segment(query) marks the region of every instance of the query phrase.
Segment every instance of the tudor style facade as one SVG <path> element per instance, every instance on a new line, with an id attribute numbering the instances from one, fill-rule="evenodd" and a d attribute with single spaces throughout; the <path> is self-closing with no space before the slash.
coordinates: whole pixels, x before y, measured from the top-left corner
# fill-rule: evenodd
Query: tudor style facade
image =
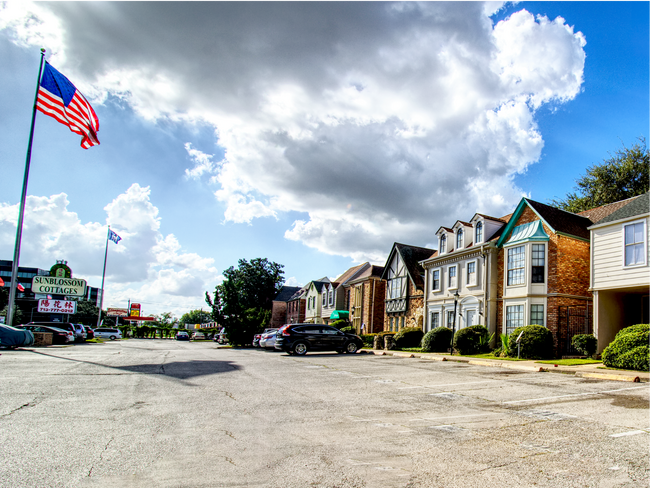
<path id="1" fill-rule="evenodd" d="M 421 262 L 425 272 L 425 300 L 426 314 L 424 332 L 443 326 L 455 330 L 472 325 L 485 325 L 490 332 L 497 332 L 497 261 L 498 249 L 495 243 L 508 218 L 496 218 L 477 213 L 469 222 L 458 221 L 451 227 L 440 227 L 437 232 L 439 251 L 437 255 Z"/>
<path id="2" fill-rule="evenodd" d="M 389 255 L 381 278 L 386 281 L 384 320 L 384 330 L 396 332 L 405 327 L 424 327 L 424 271 L 420 262 L 435 255 L 436 251 L 432 249 L 406 245 L 399 243 L 395 243 Z"/>

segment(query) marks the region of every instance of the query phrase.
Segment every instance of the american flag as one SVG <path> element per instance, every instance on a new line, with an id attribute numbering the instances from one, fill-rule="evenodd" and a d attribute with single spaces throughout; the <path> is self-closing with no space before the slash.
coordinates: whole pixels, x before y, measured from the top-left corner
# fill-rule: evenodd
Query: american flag
<path id="1" fill-rule="evenodd" d="M 97 138 L 99 127 L 98 117 L 92 107 L 81 93 L 69 80 L 46 62 L 38 93 L 37 102 L 37 109 L 43 113 L 52 117 L 61 123 L 69 127 L 71 131 L 82 136 L 81 147 L 85 149 L 100 144 Z"/>

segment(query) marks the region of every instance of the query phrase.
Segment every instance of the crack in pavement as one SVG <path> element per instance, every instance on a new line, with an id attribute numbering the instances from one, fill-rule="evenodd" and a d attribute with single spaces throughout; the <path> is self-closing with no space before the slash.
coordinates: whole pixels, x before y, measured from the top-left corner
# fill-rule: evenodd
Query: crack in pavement
<path id="1" fill-rule="evenodd" d="M 28 407 L 33 407 L 37 405 L 36 400 L 37 399 L 35 399 L 30 402 L 24 404 L 12 410 L 8 413 L 1 415 L 0 414 L 0 418 L 7 417 L 18 411 Z"/>
<path id="2" fill-rule="evenodd" d="M 109 446 L 112 442 L 114 439 L 114 437 L 111 437 L 107 443 L 104 448 L 100 453 L 99 460 L 100 462 L 103 461 L 103 455 L 107 450 Z M 88 473 L 87 477 L 91 477 L 92 476 L 92 472 L 94 468 L 94 465 L 92 465 Z"/>

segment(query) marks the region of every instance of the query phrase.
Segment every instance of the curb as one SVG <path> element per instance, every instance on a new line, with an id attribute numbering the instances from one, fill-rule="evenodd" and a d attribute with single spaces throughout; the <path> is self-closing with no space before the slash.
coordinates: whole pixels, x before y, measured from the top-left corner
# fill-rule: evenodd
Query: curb
<path id="1" fill-rule="evenodd" d="M 577 371 L 564 368 L 551 368 L 539 366 L 530 366 L 520 365 L 504 361 L 495 361 L 477 360 L 464 357 L 442 356 L 397 351 L 375 350 L 364 349 L 359 352 L 381 356 L 391 356 L 407 358 L 417 358 L 435 361 L 452 361 L 465 363 L 478 366 L 497 368 L 503 368 L 531 372 L 552 372 L 573 375 L 577 377 L 614 381 L 633 382 L 637 383 L 642 382 L 648 382 L 650 378 L 642 377 L 632 372 L 629 374 L 624 374 L 602 373 L 586 371 Z"/>

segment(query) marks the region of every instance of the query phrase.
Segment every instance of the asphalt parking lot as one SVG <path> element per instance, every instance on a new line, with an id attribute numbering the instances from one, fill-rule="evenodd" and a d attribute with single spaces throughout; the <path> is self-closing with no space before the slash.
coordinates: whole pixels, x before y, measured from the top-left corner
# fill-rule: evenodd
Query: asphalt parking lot
<path id="1" fill-rule="evenodd" d="M 101 344 L 9 351 L 0 354 L 0 486 L 5 487 L 47 486 L 134 487 L 452 487 L 520 486 L 553 487 L 647 487 L 649 483 L 649 384 L 594 380 L 559 374 L 501 370 L 470 364 L 388 356 L 315 354 L 298 357 L 252 349 L 222 349 L 211 343 L 132 339 Z"/>

